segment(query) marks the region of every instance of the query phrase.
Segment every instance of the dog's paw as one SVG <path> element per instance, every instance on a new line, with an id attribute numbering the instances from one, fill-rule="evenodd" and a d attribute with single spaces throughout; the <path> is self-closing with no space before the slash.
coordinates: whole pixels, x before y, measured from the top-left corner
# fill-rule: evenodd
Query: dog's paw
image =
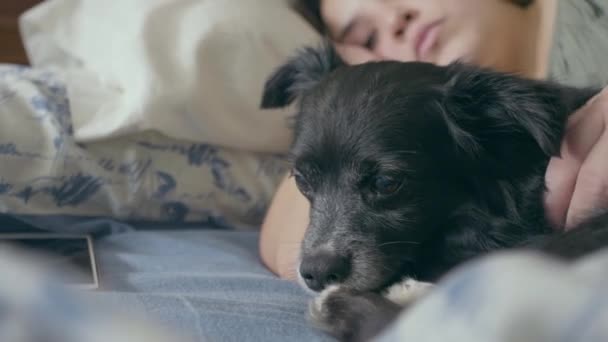
<path id="1" fill-rule="evenodd" d="M 383 293 L 384 297 L 394 303 L 404 307 L 413 303 L 431 291 L 433 287 L 433 284 L 425 282 L 421 282 L 411 278 L 407 278 L 402 281 L 391 286 Z"/>
<path id="2" fill-rule="evenodd" d="M 330 285 L 317 296 L 311 303 L 309 307 L 309 316 L 312 321 L 317 324 L 322 328 L 324 322 L 329 314 L 327 311 L 326 304 L 328 297 L 340 290 L 339 286 L 335 285 Z"/>
<path id="3" fill-rule="evenodd" d="M 372 293 L 354 293 L 335 286 L 324 290 L 310 305 L 310 317 L 315 325 L 341 341 L 368 341 L 393 321 L 400 311 L 400 307 L 378 294 Z"/>

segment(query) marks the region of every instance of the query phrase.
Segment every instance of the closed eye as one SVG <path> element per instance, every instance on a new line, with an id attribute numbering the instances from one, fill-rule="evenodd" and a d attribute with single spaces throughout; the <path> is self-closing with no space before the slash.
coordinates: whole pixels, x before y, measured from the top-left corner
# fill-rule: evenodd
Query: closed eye
<path id="1" fill-rule="evenodd" d="M 374 29 L 369 35 L 364 44 L 364 47 L 368 49 L 369 50 L 374 50 L 375 47 L 377 42 L 377 33 Z"/>

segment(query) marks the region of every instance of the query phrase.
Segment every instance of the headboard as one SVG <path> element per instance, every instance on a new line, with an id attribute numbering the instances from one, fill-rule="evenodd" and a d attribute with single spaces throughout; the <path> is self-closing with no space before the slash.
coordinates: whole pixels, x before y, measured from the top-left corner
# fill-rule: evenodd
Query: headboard
<path id="1" fill-rule="evenodd" d="M 21 42 L 18 25 L 18 19 L 21 13 L 42 1 L 40 0 L 0 0 L 0 63 L 8 63 L 27 64 L 28 62 Z"/>

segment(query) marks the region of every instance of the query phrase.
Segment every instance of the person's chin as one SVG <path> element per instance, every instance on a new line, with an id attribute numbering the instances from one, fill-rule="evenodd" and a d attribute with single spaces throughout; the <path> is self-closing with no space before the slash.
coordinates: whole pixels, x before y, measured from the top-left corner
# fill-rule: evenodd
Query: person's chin
<path id="1" fill-rule="evenodd" d="M 438 44 L 434 52 L 434 57 L 437 62 L 436 64 L 444 66 L 456 62 L 460 62 L 468 64 L 476 64 L 477 62 L 476 58 L 474 58 L 476 49 L 474 47 L 478 46 L 477 41 L 478 40 L 471 35 L 460 34 L 456 35 L 453 35 L 445 39 Z"/>
<path id="2" fill-rule="evenodd" d="M 437 59 L 437 64 L 443 66 L 448 65 L 452 63 L 457 62 L 469 64 L 475 64 L 475 60 L 469 52 L 461 51 L 448 51 L 447 52 L 445 48 L 444 51 L 439 52 L 436 61 Z"/>

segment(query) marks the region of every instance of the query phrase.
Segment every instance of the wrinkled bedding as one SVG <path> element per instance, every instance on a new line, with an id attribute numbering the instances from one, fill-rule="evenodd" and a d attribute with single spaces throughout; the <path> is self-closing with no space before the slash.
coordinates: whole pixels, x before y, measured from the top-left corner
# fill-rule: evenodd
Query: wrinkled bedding
<path id="1" fill-rule="evenodd" d="M 216 231 L 211 228 L 243 227 L 242 222 L 252 225 L 261 218 L 277 177 L 284 171 L 281 157 L 272 155 L 245 155 L 211 146 L 176 141 L 152 133 L 87 145 L 78 144 L 72 138 L 68 101 L 61 78 L 52 72 L 13 66 L 0 66 L 0 211 L 18 216 L 18 220 L 43 228 L 60 231 L 95 233 L 101 290 L 82 296 L 64 292 L 35 277 L 27 277 L 21 258 L 0 264 L 0 327 L 14 327 L 0 330 L 0 341 L 14 341 L 6 335 L 16 330 L 53 337 L 52 342 L 112 340 L 137 341 L 177 341 L 321 341 L 330 339 L 312 328 L 306 318 L 306 306 L 310 297 L 295 284 L 278 279 L 263 267 L 258 257 L 258 232 Z M 600 254 L 575 267 L 558 264 L 533 255 L 508 255 L 466 267 L 445 280 L 432 295 L 404 315 L 380 340 L 389 342 L 406 340 L 419 341 L 608 341 L 608 254 Z M 134 226 L 114 221 L 111 217 L 129 220 L 155 220 L 161 225 Z M 260 182 L 255 186 L 246 186 L 253 175 Z M 162 338 L 165 329 L 178 337 Z M 56 332 L 55 326 L 69 326 L 74 328 Z M 116 312 L 134 319 L 116 319 Z"/>
<path id="2" fill-rule="evenodd" d="M 413 341 L 444 342 L 449 341 L 488 342 L 532 341 L 537 342 L 557 342 L 578 341 L 593 342 L 608 341 L 608 291 L 606 285 L 608 278 L 608 250 L 591 256 L 572 265 L 563 264 L 536 254 L 507 253 L 472 263 L 458 270 L 442 281 L 436 291 L 402 316 L 378 341 L 382 342 Z"/>
<path id="3" fill-rule="evenodd" d="M 86 217 L 109 217 L 132 221 L 195 222 L 221 227 L 242 228 L 257 227 L 285 169 L 282 156 L 268 153 L 243 152 L 217 146 L 170 139 L 154 132 L 144 132 L 110 140 L 86 144 L 77 143 L 73 136 L 69 102 L 62 74 L 48 70 L 9 65 L 0 65 L 0 212 L 23 215 L 68 215 Z"/>
<path id="4" fill-rule="evenodd" d="M 258 257 L 258 233 L 210 230 L 205 228 L 182 230 L 177 229 L 143 230 L 149 227 L 137 227 L 138 229 L 119 234 L 113 234 L 96 240 L 95 245 L 100 279 L 100 290 L 92 293 L 86 292 L 86 298 L 76 298 L 74 293 L 65 297 L 88 313 L 79 319 L 70 316 L 64 317 L 60 307 L 53 316 L 31 314 L 44 323 L 29 326 L 47 327 L 46 320 L 61 319 L 65 326 L 71 326 L 76 332 L 85 324 L 92 330 L 102 314 L 119 314 L 123 317 L 134 317 L 177 334 L 185 340 L 204 341 L 328 341 L 332 340 L 312 329 L 305 318 L 306 304 L 310 297 L 296 284 L 278 279 L 263 266 Z M 9 292 L 18 290 L 4 278 L 0 282 L 0 304 L 10 299 Z M 41 293 L 34 291 L 24 301 L 32 308 L 41 300 L 57 301 L 57 299 L 40 298 Z M 25 268 L 19 263 L 3 264 L 0 259 L 0 274 L 12 274 L 4 268 Z M 50 342 L 92 341 L 89 339 L 63 339 L 59 338 Z M 44 283 L 36 291 L 43 291 L 48 284 Z M 0 326 L 7 315 L 0 315 Z M 0 341 L 9 341 L 2 338 L 0 328 Z"/>
<path id="5" fill-rule="evenodd" d="M 319 341 L 332 340 L 312 328 L 306 318 L 306 306 L 310 296 L 293 283 L 280 280 L 263 267 L 258 257 L 258 232 L 222 231 L 212 228 L 255 226 L 274 187 L 274 180 L 284 171 L 281 157 L 272 155 L 247 155 L 206 145 L 181 142 L 150 133 L 112 141 L 83 145 L 73 141 L 65 88 L 55 72 L 0 65 L 0 210 L 38 227 L 50 225 L 59 231 L 95 233 L 101 286 L 99 292 L 75 293 L 53 285 L 36 272 L 30 273 L 22 258 L 0 257 L 0 341 L 18 341 L 9 333 L 40 334 L 52 342 L 91 341 Z M 608 341 L 608 254 L 599 254 L 575 266 L 567 266 L 533 255 L 509 254 L 466 266 L 445 279 L 433 294 L 408 311 L 379 340 L 384 341 L 594 341 Z M 124 220 L 155 220 L 161 224 L 135 226 L 114 221 L 112 217 Z M 259 177 L 259 184 L 250 188 L 245 180 Z"/>
<path id="6" fill-rule="evenodd" d="M 178 230 L 141 230 L 145 227 L 108 236 L 96 240 L 101 289 L 92 293 L 74 293 L 50 286 L 48 281 L 31 280 L 21 258 L 13 261 L 0 251 L 0 272 L 3 276 L 0 286 L 0 327 L 6 327 L 10 319 L 29 333 L 53 337 L 49 342 L 130 341 L 332 341 L 310 326 L 305 316 L 309 296 L 295 284 L 277 279 L 259 263 L 257 247 L 258 233 L 218 231 L 202 229 Z M 439 284 L 434 293 L 406 312 L 378 341 L 448 341 L 487 342 L 528 341 L 543 342 L 566 341 L 608 341 L 608 296 L 605 283 L 608 279 L 608 253 L 600 253 L 572 266 L 561 264 L 533 254 L 506 254 L 468 265 L 456 271 Z M 71 328 L 49 334 L 57 325 Z M 154 339 L 135 338 L 153 332 Z M 0 329 L 0 340 L 7 341 L 1 334 L 11 330 Z M 159 329 L 171 336 L 165 339 Z M 126 330 L 124 324 L 126 317 L 129 324 Z M 19 282 L 19 287 L 12 286 L 14 281 Z"/>

